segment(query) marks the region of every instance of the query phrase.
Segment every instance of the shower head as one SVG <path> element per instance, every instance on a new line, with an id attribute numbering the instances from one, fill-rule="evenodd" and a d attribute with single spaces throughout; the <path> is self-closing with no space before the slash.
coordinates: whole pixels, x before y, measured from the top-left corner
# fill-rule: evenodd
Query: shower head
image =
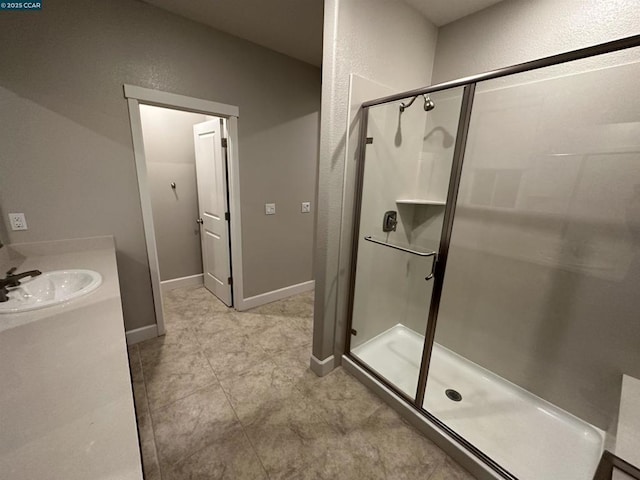
<path id="1" fill-rule="evenodd" d="M 422 95 L 422 96 L 424 100 L 424 110 L 428 112 L 434 109 L 435 105 L 428 95 Z M 418 96 L 419 95 L 415 95 L 408 103 L 401 103 L 399 108 L 401 113 L 403 112 L 413 104 Z"/>
<path id="2" fill-rule="evenodd" d="M 423 95 L 424 101 L 424 110 L 428 112 L 429 111 L 433 110 L 435 108 L 435 104 L 434 103 L 430 98 L 429 96 L 425 95 Z"/>

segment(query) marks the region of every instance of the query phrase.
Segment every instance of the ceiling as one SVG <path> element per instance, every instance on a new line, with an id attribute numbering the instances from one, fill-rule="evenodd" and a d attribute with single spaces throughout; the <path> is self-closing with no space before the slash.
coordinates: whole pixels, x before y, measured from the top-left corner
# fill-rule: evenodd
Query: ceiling
<path id="1" fill-rule="evenodd" d="M 147 3 L 203 24 L 263 46 L 313 65 L 320 66 L 322 59 L 323 0 L 142 0 Z M 401 0 L 414 8 L 438 27 L 499 2 L 500 0 Z"/>
<path id="2" fill-rule="evenodd" d="M 403 0 L 413 7 L 434 24 L 439 27 L 498 3 L 503 0 Z"/>
<path id="3" fill-rule="evenodd" d="M 144 0 L 145 2 L 198 22 L 208 25 L 218 30 L 225 32 L 314 65 L 320 66 L 322 61 L 323 0 Z"/>

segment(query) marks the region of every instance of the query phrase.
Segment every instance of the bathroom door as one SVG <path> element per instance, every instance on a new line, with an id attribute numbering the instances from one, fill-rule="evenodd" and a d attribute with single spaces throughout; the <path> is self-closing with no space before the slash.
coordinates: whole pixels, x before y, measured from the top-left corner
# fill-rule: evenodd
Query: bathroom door
<path id="1" fill-rule="evenodd" d="M 216 119 L 194 125 L 194 135 L 199 215 L 197 221 L 200 225 L 204 280 L 205 287 L 227 305 L 232 306 L 228 203 L 226 161 L 226 148 L 224 138 L 224 119 Z"/>

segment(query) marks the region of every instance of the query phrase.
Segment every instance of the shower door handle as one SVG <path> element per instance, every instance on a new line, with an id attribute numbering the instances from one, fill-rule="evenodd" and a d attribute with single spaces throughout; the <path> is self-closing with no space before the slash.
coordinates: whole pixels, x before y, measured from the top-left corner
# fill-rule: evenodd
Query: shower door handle
<path id="1" fill-rule="evenodd" d="M 433 258 L 431 273 L 426 277 L 425 278 L 426 281 L 433 279 L 437 261 L 437 253 Z"/>

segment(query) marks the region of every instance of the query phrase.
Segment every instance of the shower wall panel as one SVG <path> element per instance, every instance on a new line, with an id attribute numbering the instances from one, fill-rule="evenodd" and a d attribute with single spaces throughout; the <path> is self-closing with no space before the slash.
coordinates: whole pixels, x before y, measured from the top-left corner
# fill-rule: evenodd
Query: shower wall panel
<path id="1" fill-rule="evenodd" d="M 405 323 L 410 274 L 409 265 L 409 255 L 383 246 L 364 241 L 363 237 L 369 235 L 391 243 L 409 244 L 412 218 L 408 218 L 405 211 L 399 208 L 396 200 L 413 195 L 418 161 L 422 150 L 422 140 L 425 122 L 425 112 L 417 104 L 400 115 L 399 102 L 370 110 L 368 121 L 368 136 L 373 138 L 373 143 L 367 146 L 360 222 L 358 256 L 353 316 L 357 335 L 352 337 L 352 349 L 398 323 Z M 398 211 L 398 223 L 396 231 L 386 233 L 382 231 L 383 214 L 391 210 Z"/>
<path id="2" fill-rule="evenodd" d="M 479 83 L 474 103 L 436 337 L 437 342 L 543 398 L 605 430 L 615 419 L 622 373 L 640 377 L 637 355 L 640 342 L 640 113 L 640 96 L 637 86 L 640 63 L 632 63 L 554 78 L 554 68 L 545 69 L 548 79 L 540 80 L 541 71 Z"/>

